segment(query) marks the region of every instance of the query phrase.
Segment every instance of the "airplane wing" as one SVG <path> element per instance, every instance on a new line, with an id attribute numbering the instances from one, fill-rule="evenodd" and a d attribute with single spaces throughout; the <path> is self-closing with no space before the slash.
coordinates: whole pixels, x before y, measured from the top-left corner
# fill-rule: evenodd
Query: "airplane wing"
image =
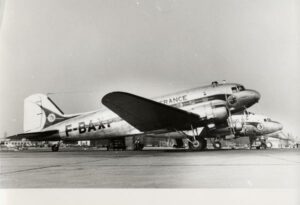
<path id="1" fill-rule="evenodd" d="M 33 141 L 53 141 L 60 140 L 59 133 L 59 131 L 57 130 L 48 130 L 50 131 L 37 132 L 33 132 L 23 133 L 15 135 L 10 136 L 5 139 L 18 140 L 27 139 Z"/>
<path id="2" fill-rule="evenodd" d="M 173 107 L 151 100 L 142 97 L 127 93 L 123 92 L 113 92 L 106 95 L 102 98 L 102 103 L 130 124 L 139 130 L 144 132 L 158 130 L 165 130 L 163 129 L 172 130 L 184 130 L 191 129 L 191 125 L 196 126 L 200 121 L 199 115 L 192 113 Z"/>

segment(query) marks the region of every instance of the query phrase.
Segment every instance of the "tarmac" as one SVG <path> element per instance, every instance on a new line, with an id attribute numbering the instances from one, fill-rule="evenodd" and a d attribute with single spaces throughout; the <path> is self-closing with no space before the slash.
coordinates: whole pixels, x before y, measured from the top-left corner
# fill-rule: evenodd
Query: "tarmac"
<path id="1" fill-rule="evenodd" d="M 269 188 L 273 189 L 282 188 L 300 189 L 300 149 L 239 150 L 211 150 L 200 152 L 191 152 L 184 150 L 156 150 L 134 151 L 110 151 L 74 150 L 62 149 L 58 152 L 52 152 L 48 149 L 46 150 L 4 151 L 0 152 L 0 188 Z"/>

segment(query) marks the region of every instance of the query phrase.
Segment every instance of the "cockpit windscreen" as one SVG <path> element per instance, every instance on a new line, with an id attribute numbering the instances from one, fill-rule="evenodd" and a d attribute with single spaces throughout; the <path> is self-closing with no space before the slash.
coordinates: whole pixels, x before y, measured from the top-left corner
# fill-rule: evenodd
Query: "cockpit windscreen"
<path id="1" fill-rule="evenodd" d="M 235 87 L 233 87 L 231 88 L 233 93 L 234 93 L 238 92 L 243 91 L 245 90 L 244 86 L 239 85 Z"/>

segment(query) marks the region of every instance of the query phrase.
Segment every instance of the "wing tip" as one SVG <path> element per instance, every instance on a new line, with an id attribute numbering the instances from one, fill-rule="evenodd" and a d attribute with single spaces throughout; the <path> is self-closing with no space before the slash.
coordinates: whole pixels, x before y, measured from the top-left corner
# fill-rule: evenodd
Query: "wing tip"
<path id="1" fill-rule="evenodd" d="M 106 103 L 108 103 L 112 97 L 117 97 L 121 95 L 133 95 L 131 94 L 126 92 L 120 91 L 112 91 L 114 92 L 107 93 L 101 100 L 102 104 L 106 105 Z"/>

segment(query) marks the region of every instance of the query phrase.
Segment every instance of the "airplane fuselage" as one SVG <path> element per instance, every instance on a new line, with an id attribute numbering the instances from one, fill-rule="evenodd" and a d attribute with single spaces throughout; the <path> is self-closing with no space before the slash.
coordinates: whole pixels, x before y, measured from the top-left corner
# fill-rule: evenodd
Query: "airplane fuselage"
<path id="1" fill-rule="evenodd" d="M 228 117 L 228 107 L 232 113 L 240 111 L 258 102 L 260 95 L 256 91 L 250 90 L 245 90 L 244 87 L 238 84 L 220 84 L 195 88 L 152 99 L 158 102 L 194 113 L 198 114 L 203 121 L 214 123 L 224 122 Z M 105 108 L 95 111 L 81 114 L 53 125 L 45 128 L 44 130 L 51 130 L 55 129 L 59 130 L 59 137 L 63 140 L 70 140 L 70 141 L 106 138 L 147 134 L 140 131 L 128 123 L 110 110 Z M 164 133 L 171 132 L 170 130 L 157 130 L 156 133 Z M 47 116 L 45 120 L 50 120 Z"/>

